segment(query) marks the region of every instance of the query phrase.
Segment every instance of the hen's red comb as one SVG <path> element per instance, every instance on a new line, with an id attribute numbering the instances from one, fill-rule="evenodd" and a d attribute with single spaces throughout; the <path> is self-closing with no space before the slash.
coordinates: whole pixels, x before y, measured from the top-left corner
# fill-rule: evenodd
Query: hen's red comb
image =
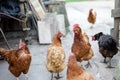
<path id="1" fill-rule="evenodd" d="M 58 34 L 61 34 L 60 30 L 59 32 L 58 30 Z"/>
<path id="2" fill-rule="evenodd" d="M 22 39 L 20 39 L 19 42 L 20 45 L 22 43 Z"/>
<path id="3" fill-rule="evenodd" d="M 20 39 L 19 44 L 19 49 L 23 47 L 25 44 L 22 40 L 23 39 Z"/>
<path id="4" fill-rule="evenodd" d="M 91 7 L 90 11 L 94 10 L 92 9 Z"/>
<path id="5" fill-rule="evenodd" d="M 74 24 L 73 26 L 74 28 L 79 27 L 79 24 Z"/>

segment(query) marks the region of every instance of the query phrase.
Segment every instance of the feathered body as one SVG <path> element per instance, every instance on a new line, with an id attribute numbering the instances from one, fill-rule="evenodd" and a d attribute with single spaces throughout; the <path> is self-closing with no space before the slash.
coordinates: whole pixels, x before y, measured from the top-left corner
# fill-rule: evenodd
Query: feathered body
<path id="1" fill-rule="evenodd" d="M 81 68 L 83 67 L 78 66 L 75 55 L 73 54 L 75 53 L 71 53 L 71 56 L 70 54 L 68 63 L 67 76 L 67 80 L 94 80 L 94 78 L 85 71 Z"/>
<path id="2" fill-rule="evenodd" d="M 60 36 L 61 38 L 61 33 L 57 33 L 54 37 L 53 41 L 49 48 L 48 47 L 47 56 L 47 61 L 46 66 L 48 71 L 54 73 L 58 73 L 64 70 L 66 66 L 65 59 L 65 54 L 64 50 L 62 46 Z"/>
<path id="3" fill-rule="evenodd" d="M 82 62 L 84 60 L 88 60 L 92 58 L 93 54 L 93 52 L 91 48 L 91 44 L 90 46 L 88 35 L 87 37 L 86 33 L 82 34 L 82 31 L 80 27 L 78 26 L 80 25 L 74 25 L 74 41 L 72 45 L 72 51 L 75 55 L 77 60 L 78 61 Z"/>
<path id="4" fill-rule="evenodd" d="M 97 15 L 95 11 L 92 10 L 94 9 L 90 9 L 89 11 L 88 20 L 89 23 L 94 24 L 96 21 L 96 17 Z"/>
<path id="5" fill-rule="evenodd" d="M 117 54 L 118 50 L 116 40 L 110 35 L 106 35 L 101 32 L 96 34 L 95 34 L 92 39 L 94 40 L 98 40 L 99 50 L 99 51 L 106 60 L 106 57 L 112 58 L 113 56 Z M 105 62 L 105 61 L 104 60 L 104 62 Z"/>
<path id="6" fill-rule="evenodd" d="M 20 47 L 19 45 L 20 48 L 16 50 L 9 50 L 1 48 L 0 49 L 0 53 L 8 63 L 9 65 L 9 70 L 15 77 L 19 77 L 22 72 L 25 74 L 29 73 L 28 72 L 31 61 L 31 57 L 30 52 L 26 44 L 22 43 L 23 44 L 25 45 Z"/>
<path id="7" fill-rule="evenodd" d="M 116 40 L 110 35 L 106 35 L 101 32 L 99 33 L 98 33 L 94 35 L 94 39 L 92 40 L 98 40 L 99 49 L 100 53 L 104 56 L 102 57 L 111 57 L 112 58 L 116 53 L 117 55 L 118 50 Z"/>
<path id="8" fill-rule="evenodd" d="M 66 64 L 64 58 L 65 60 L 65 53 L 63 49 L 64 48 L 57 46 L 59 47 L 54 46 L 50 46 L 49 50 L 48 48 L 47 62 L 47 66 L 46 64 L 48 71 L 55 73 L 63 71 L 64 67 L 65 69 Z"/>

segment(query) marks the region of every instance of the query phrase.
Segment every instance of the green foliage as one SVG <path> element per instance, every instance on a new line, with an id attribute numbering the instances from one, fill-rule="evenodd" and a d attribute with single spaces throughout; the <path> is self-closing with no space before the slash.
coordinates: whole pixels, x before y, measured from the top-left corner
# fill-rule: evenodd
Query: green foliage
<path id="1" fill-rule="evenodd" d="M 114 75 L 116 80 L 120 80 L 120 61 L 115 69 Z"/>
<path id="2" fill-rule="evenodd" d="M 76 2 L 83 1 L 87 1 L 85 0 L 64 0 L 67 2 Z"/>

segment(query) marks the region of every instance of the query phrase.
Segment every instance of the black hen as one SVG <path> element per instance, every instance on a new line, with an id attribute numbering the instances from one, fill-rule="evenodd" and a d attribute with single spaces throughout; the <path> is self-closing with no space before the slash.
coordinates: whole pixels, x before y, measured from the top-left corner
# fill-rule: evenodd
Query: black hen
<path id="1" fill-rule="evenodd" d="M 116 40 L 110 35 L 106 35 L 101 32 L 96 34 L 92 37 L 92 40 L 95 40 L 93 41 L 98 40 L 99 50 L 99 51 L 105 59 L 104 58 L 104 63 L 106 63 L 106 57 L 109 57 L 110 58 L 109 65 L 108 67 L 111 68 L 112 67 L 111 64 L 111 60 L 113 56 L 117 54 L 118 50 Z"/>

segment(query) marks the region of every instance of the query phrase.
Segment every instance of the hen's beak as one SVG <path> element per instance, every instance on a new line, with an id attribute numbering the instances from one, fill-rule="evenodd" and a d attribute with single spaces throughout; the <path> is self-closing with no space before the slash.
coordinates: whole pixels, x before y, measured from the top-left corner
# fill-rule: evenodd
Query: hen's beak
<path id="1" fill-rule="evenodd" d="M 60 38 L 62 40 L 66 39 L 64 38 L 66 37 L 62 34 Z"/>
<path id="2" fill-rule="evenodd" d="M 92 37 L 92 41 L 95 41 L 95 37 L 93 35 Z"/>
<path id="3" fill-rule="evenodd" d="M 75 33 L 77 33 L 79 32 L 75 29 L 73 29 L 74 34 Z"/>

